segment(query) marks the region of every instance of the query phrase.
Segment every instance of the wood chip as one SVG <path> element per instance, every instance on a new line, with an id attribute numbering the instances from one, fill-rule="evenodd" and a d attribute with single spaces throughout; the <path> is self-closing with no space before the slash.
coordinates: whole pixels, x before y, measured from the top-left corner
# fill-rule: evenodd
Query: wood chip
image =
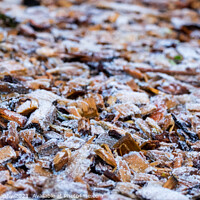
<path id="1" fill-rule="evenodd" d="M 127 133 L 126 134 L 126 135 L 119 140 L 116 144 L 114 144 L 113 148 L 117 149 L 119 154 L 120 156 L 121 154 L 121 156 L 130 152 L 131 151 L 140 151 L 141 149 L 137 143 L 132 137 L 131 134 Z"/>
<path id="2" fill-rule="evenodd" d="M 111 152 L 105 150 L 105 149 L 102 148 L 100 149 L 95 150 L 95 153 L 103 160 L 108 164 L 114 167 L 118 166 L 117 165 L 113 155 Z"/>
<path id="3" fill-rule="evenodd" d="M 68 149 L 63 149 L 63 150 L 57 153 L 54 158 L 53 163 L 55 170 L 57 171 L 61 170 L 64 165 L 68 162 L 68 160 L 71 156 L 71 151 Z"/>
<path id="4" fill-rule="evenodd" d="M 0 185 L 0 195 L 1 195 L 7 191 L 7 187 L 1 184 Z"/>
<path id="5" fill-rule="evenodd" d="M 172 176 L 164 183 L 163 187 L 165 188 L 172 189 L 176 188 L 177 184 L 178 184 L 178 180 L 173 176 Z"/>
<path id="6" fill-rule="evenodd" d="M 123 158 L 128 164 L 130 168 L 137 172 L 141 172 L 144 173 L 145 171 L 149 166 L 149 165 L 141 155 L 137 152 L 131 152 L 128 154 L 123 156 Z"/>
<path id="7" fill-rule="evenodd" d="M 9 159 L 17 157 L 16 156 L 16 154 L 14 150 L 11 146 L 6 146 L 2 148 L 0 148 L 0 163 L 2 163 L 9 160 Z"/>
<path id="8" fill-rule="evenodd" d="M 38 108 L 38 101 L 33 99 L 29 100 L 28 100 L 21 104 L 16 110 L 16 112 L 23 115 L 27 115 L 29 114 Z"/>
<path id="9" fill-rule="evenodd" d="M 4 171 L 0 171 L 0 183 L 7 181 L 10 179 L 10 174 L 8 170 L 2 170 Z"/>
<path id="10" fill-rule="evenodd" d="M 19 127 L 23 127 L 25 124 L 27 120 L 28 119 L 24 116 L 17 113 L 4 108 L 0 108 L 0 117 L 1 117 L 9 121 L 14 121 L 16 122 L 21 126 Z"/>

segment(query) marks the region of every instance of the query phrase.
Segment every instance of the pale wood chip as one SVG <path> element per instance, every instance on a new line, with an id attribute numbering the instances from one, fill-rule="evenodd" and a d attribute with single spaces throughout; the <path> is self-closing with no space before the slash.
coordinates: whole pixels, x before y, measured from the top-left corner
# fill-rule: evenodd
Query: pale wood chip
<path id="1" fill-rule="evenodd" d="M 16 157 L 16 153 L 12 147 L 10 146 L 6 146 L 2 148 L 0 148 L 0 163 L 2 163 L 9 160 L 9 159 L 14 158 Z"/>

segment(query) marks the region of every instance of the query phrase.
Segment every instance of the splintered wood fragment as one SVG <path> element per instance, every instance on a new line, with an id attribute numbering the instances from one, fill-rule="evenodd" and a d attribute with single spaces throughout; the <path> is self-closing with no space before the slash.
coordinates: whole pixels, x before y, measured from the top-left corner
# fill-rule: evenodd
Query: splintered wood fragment
<path id="1" fill-rule="evenodd" d="M 108 164 L 114 167 L 118 166 L 117 165 L 113 155 L 110 151 L 106 151 L 106 150 L 102 148 L 100 149 L 95 150 L 95 153 L 103 160 Z"/>
<path id="2" fill-rule="evenodd" d="M 10 171 L 12 175 L 18 175 L 19 173 L 19 171 L 11 164 L 13 163 L 8 163 L 7 166 Z"/>
<path id="3" fill-rule="evenodd" d="M 177 184 L 178 184 L 178 180 L 173 176 L 169 176 L 171 177 L 164 183 L 163 187 L 165 188 L 172 189 L 176 188 Z"/>
<path id="4" fill-rule="evenodd" d="M 98 111 L 97 110 L 95 99 L 91 97 L 84 99 L 84 103 L 85 102 L 87 106 L 83 106 L 82 108 L 82 112 L 83 112 L 82 116 L 87 117 L 98 117 L 99 115 Z"/>
<path id="5" fill-rule="evenodd" d="M 53 155 L 54 153 L 54 155 L 58 152 L 58 148 L 59 149 L 57 145 L 58 141 L 56 139 L 53 139 L 49 140 L 43 144 L 36 148 L 36 152 L 38 152 L 38 154 L 42 156 L 46 156 Z"/>
<path id="6" fill-rule="evenodd" d="M 110 170 L 106 170 L 104 173 L 104 177 L 105 176 L 110 179 L 116 182 L 120 182 L 120 178 L 114 173 L 109 171 Z"/>
<path id="7" fill-rule="evenodd" d="M 71 151 L 68 149 L 63 149 L 63 150 L 57 153 L 54 158 L 53 163 L 55 170 L 57 171 L 61 170 L 64 165 L 68 162 L 68 160 L 71 156 Z"/>
<path id="8" fill-rule="evenodd" d="M 16 154 L 14 150 L 11 146 L 6 146 L 2 148 L 0 148 L 0 163 L 2 163 L 9 160 L 9 159 L 17 157 L 16 156 Z"/>
<path id="9" fill-rule="evenodd" d="M 7 187 L 1 184 L 0 185 L 0 195 L 1 195 L 7 191 Z"/>
<path id="10" fill-rule="evenodd" d="M 21 127 L 23 127 L 25 124 L 27 120 L 28 119 L 24 116 L 15 112 L 9 110 L 4 108 L 0 108 L 0 117 L 1 117 L 9 121 L 13 121 L 17 122 L 20 126 Z"/>
<path id="11" fill-rule="evenodd" d="M 120 156 L 124 156 L 122 155 L 129 153 L 131 151 L 141 151 L 141 149 L 137 143 L 132 137 L 130 133 L 126 133 L 126 135 L 120 139 L 117 143 L 114 144 L 113 148 L 117 149 Z"/>
<path id="12" fill-rule="evenodd" d="M 144 74 L 142 73 L 137 69 L 126 66 L 123 67 L 123 68 L 125 72 L 132 76 L 133 77 L 139 79 L 143 79 L 144 78 Z"/>
<path id="13" fill-rule="evenodd" d="M 154 69 L 152 68 L 135 68 L 141 71 L 142 72 L 153 72 L 164 73 L 170 75 L 197 75 L 200 73 L 194 70 L 183 71 L 173 70 L 169 70 L 161 68 Z"/>

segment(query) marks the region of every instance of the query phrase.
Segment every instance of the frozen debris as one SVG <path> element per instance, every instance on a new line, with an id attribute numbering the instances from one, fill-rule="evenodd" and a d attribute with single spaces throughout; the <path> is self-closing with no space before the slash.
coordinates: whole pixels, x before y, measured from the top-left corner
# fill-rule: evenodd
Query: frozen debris
<path id="1" fill-rule="evenodd" d="M 27 69 L 21 64 L 15 61 L 11 61 L 11 60 L 9 61 L 4 61 L 0 63 L 0 75 L 12 75 L 10 74 L 17 75 L 25 75 L 27 71 Z"/>
<path id="2" fill-rule="evenodd" d="M 6 147 L 0 148 L 0 162 L 1 164 L 13 158 L 17 158 L 15 157 L 17 156 L 15 151 L 14 150 L 11 146 L 4 146 Z"/>
<path id="3" fill-rule="evenodd" d="M 132 183 L 128 183 L 118 182 L 114 190 L 113 189 L 113 193 L 123 194 L 123 195 L 133 199 L 137 199 L 137 196 L 133 193 L 139 189 L 141 188 L 137 185 Z"/>
<path id="4" fill-rule="evenodd" d="M 149 102 L 149 98 L 147 94 L 145 93 L 136 92 L 128 91 L 119 91 L 119 92 L 115 94 L 115 95 L 120 102 L 125 103 L 133 103 L 137 105 L 144 104 L 148 104 Z"/>
<path id="5" fill-rule="evenodd" d="M 161 200 L 159 199 L 167 200 L 171 199 L 178 200 L 188 200 L 190 199 L 186 196 L 181 194 L 181 193 L 174 191 L 171 190 L 166 188 L 161 187 L 161 186 L 150 183 L 149 184 L 136 192 L 136 195 L 140 197 L 141 198 L 155 200 Z"/>
<path id="6" fill-rule="evenodd" d="M 72 137 L 74 136 L 70 137 L 69 138 L 62 142 L 60 142 L 58 143 L 58 147 L 62 149 L 64 148 L 68 148 L 72 150 L 74 150 L 78 149 L 83 145 L 85 141 L 83 139 L 76 137 Z"/>
<path id="7" fill-rule="evenodd" d="M 156 106 L 152 104 L 148 104 L 144 106 L 143 106 L 140 108 L 142 116 L 143 115 L 151 114 L 154 110 L 155 111 L 156 110 Z"/>
<path id="8" fill-rule="evenodd" d="M 79 149 L 73 152 L 68 162 L 69 163 L 65 170 L 66 174 L 74 179 L 78 177 L 82 177 L 83 176 L 87 173 L 88 173 L 90 166 L 92 163 L 92 161 L 90 157 L 89 159 L 89 155 L 92 154 L 97 147 L 98 146 L 94 145 L 86 143 Z"/>
<path id="9" fill-rule="evenodd" d="M 200 112 L 200 104 L 198 103 L 187 103 L 186 105 L 186 109 L 192 112 Z"/>
<path id="10" fill-rule="evenodd" d="M 109 147 L 107 146 L 109 145 L 105 145 L 105 143 L 103 147 L 105 148 L 97 149 L 96 148 L 95 153 L 103 160 L 108 164 L 114 167 L 118 166 L 117 165 L 113 155 Z"/>
<path id="11" fill-rule="evenodd" d="M 42 130 L 46 130 L 48 129 L 50 124 L 52 123 L 55 118 L 56 114 L 56 108 L 52 103 L 56 100 L 61 98 L 51 92 L 44 90 L 37 90 L 27 95 L 27 97 L 34 98 L 38 100 L 39 107 L 31 114 L 26 124 L 27 127 L 36 125 L 36 127 L 39 126 Z"/>
<path id="12" fill-rule="evenodd" d="M 59 179 L 54 177 L 47 180 L 47 181 L 42 192 L 42 196 L 47 196 L 53 198 L 61 199 L 66 198 L 76 197 L 87 198 L 88 195 L 87 186 L 86 184 L 78 182 L 72 182 L 68 180 L 62 180 L 61 178 Z"/>
<path id="13" fill-rule="evenodd" d="M 113 200 L 120 199 L 199 199 L 200 167 L 200 52 L 199 44 L 200 34 L 199 12 L 200 2 L 196 0 L 176 0 L 160 1 L 156 0 L 96 1 L 86 0 L 82 1 L 50 0 L 8 0 L 0 0 L 0 164 L 0 189 L 4 196 L 28 195 L 27 199 L 36 197 L 58 199 L 76 199 L 69 195 L 78 194 L 80 199 L 96 198 Z M 155 187 L 151 182 L 161 185 Z"/>
<path id="14" fill-rule="evenodd" d="M 143 156 L 141 156 L 139 152 L 130 152 L 130 153 L 123 156 L 123 158 L 128 164 L 130 168 L 131 169 L 132 169 L 137 172 L 143 172 L 144 174 L 145 170 L 149 167 L 149 165 Z"/>
<path id="15" fill-rule="evenodd" d="M 46 177 L 50 177 L 52 173 L 46 169 L 42 168 L 43 167 L 38 164 L 34 164 L 36 165 L 31 166 L 29 171 L 28 172 L 29 174 L 34 175 L 42 176 Z"/>
<path id="16" fill-rule="evenodd" d="M 21 84 L 17 83 L 12 83 L 0 81 L 0 91 L 5 94 L 9 94 L 15 92 L 19 93 L 20 94 L 25 94 L 29 92 L 29 88 L 28 88 L 25 86 Z"/>
<path id="17" fill-rule="evenodd" d="M 62 168 L 68 161 L 71 156 L 71 151 L 68 149 L 63 149 L 62 151 L 58 152 L 55 156 L 53 161 L 53 165 L 56 171 L 58 171 L 62 169 Z"/>
<path id="18" fill-rule="evenodd" d="M 6 120 L 10 121 L 14 121 L 18 123 L 20 127 L 23 127 L 25 124 L 27 120 L 28 119 L 24 116 L 15 112 L 9 110 L 4 108 L 0 108 L 0 116 Z"/>
<path id="19" fill-rule="evenodd" d="M 113 107 L 114 109 L 120 113 L 120 117 L 124 117 L 133 116 L 136 114 L 140 114 L 141 113 L 140 110 L 136 105 L 132 104 L 124 103 L 126 104 L 115 104 Z"/>
<path id="20" fill-rule="evenodd" d="M 131 180 L 131 172 L 129 167 L 126 161 L 125 160 L 121 160 L 123 159 L 119 156 L 117 156 L 116 159 L 118 174 L 122 182 L 130 182 Z"/>
<path id="21" fill-rule="evenodd" d="M 117 150 L 119 154 L 119 155 L 124 156 L 122 155 L 127 154 L 131 151 L 139 151 L 141 150 L 139 146 L 136 141 L 132 138 L 131 134 L 127 133 L 126 134 L 126 135 L 120 139 L 117 143 L 114 144 L 113 148 L 117 149 Z"/>
<path id="22" fill-rule="evenodd" d="M 7 182 L 10 178 L 10 174 L 8 170 L 3 170 L 1 171 L 0 172 L 0 183 Z"/>
<path id="23" fill-rule="evenodd" d="M 163 187 L 166 188 L 171 189 L 171 190 L 176 188 L 176 187 L 178 184 L 178 179 L 177 181 L 176 177 L 172 176 L 164 183 Z"/>
<path id="24" fill-rule="evenodd" d="M 55 155 L 58 151 L 59 150 L 58 145 L 57 147 L 58 141 L 56 139 L 53 139 L 49 140 L 43 144 L 37 147 L 36 150 L 40 156 L 51 156 Z"/>
<path id="25" fill-rule="evenodd" d="M 27 99 L 26 101 L 17 107 L 16 112 L 23 115 L 27 115 L 29 114 L 38 108 L 38 101 L 34 99 Z"/>

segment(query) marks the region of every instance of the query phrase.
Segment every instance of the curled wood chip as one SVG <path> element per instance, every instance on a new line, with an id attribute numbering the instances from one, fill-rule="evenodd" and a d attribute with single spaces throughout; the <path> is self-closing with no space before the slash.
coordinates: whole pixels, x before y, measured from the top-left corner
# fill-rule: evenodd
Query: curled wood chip
<path id="1" fill-rule="evenodd" d="M 28 100 L 30 99 L 27 100 L 18 107 L 17 106 L 16 112 L 23 115 L 27 115 L 29 114 L 38 108 L 38 101 L 34 99 L 32 99 Z"/>
<path id="2" fill-rule="evenodd" d="M 102 148 L 100 149 L 95 150 L 95 153 L 103 160 L 108 164 L 114 167 L 118 166 L 117 165 L 115 160 L 114 157 L 111 152 L 105 150 L 105 149 Z"/>
<path id="3" fill-rule="evenodd" d="M 68 162 L 68 160 L 71 156 L 71 151 L 68 149 L 63 149 L 63 150 L 57 153 L 54 158 L 53 163 L 55 170 L 57 171 L 61 170 L 64 165 Z"/>
<path id="4" fill-rule="evenodd" d="M 144 73 L 143 75 L 139 70 L 126 66 L 123 67 L 125 68 L 123 68 L 125 72 L 129 74 L 135 78 L 142 79 L 144 77 Z"/>
<path id="5" fill-rule="evenodd" d="M 15 158 L 16 157 L 16 153 L 12 147 L 10 146 L 6 146 L 2 148 L 0 148 L 0 163 L 2 163 L 11 159 L 11 158 Z"/>
<path id="6" fill-rule="evenodd" d="M 130 152 L 131 151 L 140 151 L 141 149 L 137 143 L 132 137 L 131 134 L 127 133 L 126 134 L 126 135 L 119 140 L 116 144 L 114 144 L 113 148 L 117 149 L 119 154 L 120 156 L 121 154 L 121 156 Z"/>
<path id="7" fill-rule="evenodd" d="M 17 113 L 4 108 L 0 108 L 0 116 L 5 119 L 9 121 L 13 121 L 17 122 L 20 126 L 21 127 L 23 127 L 25 124 L 27 120 L 28 119 L 24 116 Z"/>

